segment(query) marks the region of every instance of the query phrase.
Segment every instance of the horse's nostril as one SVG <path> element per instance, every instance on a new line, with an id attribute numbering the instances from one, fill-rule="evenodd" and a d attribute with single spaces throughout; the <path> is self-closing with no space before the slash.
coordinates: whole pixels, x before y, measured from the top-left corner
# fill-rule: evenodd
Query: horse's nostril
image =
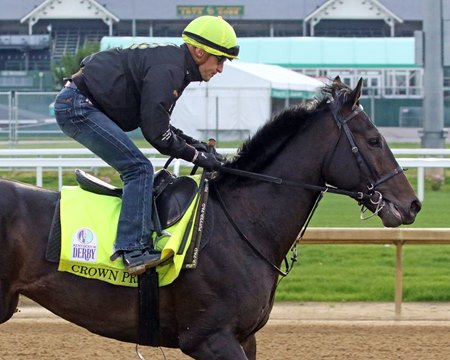
<path id="1" fill-rule="evenodd" d="M 414 200 L 411 204 L 410 210 L 411 214 L 412 214 L 416 215 L 421 209 L 421 202 L 418 200 Z"/>

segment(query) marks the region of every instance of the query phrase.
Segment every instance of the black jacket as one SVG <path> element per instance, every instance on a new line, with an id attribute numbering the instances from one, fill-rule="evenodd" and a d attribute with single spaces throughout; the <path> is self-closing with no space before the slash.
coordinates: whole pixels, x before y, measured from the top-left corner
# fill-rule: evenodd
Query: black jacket
<path id="1" fill-rule="evenodd" d="M 191 146 L 187 145 L 192 139 L 170 125 L 170 116 L 177 100 L 183 91 L 190 82 L 202 80 L 200 73 L 186 45 L 178 46 L 171 44 L 140 44 L 124 49 L 117 48 L 104 51 L 88 56 L 81 62 L 81 71 L 73 76 L 73 80 L 79 88 L 80 92 L 87 96 L 92 102 L 125 131 L 130 131 L 140 127 L 143 134 L 147 141 L 163 154 L 191 161 L 195 151 Z"/>

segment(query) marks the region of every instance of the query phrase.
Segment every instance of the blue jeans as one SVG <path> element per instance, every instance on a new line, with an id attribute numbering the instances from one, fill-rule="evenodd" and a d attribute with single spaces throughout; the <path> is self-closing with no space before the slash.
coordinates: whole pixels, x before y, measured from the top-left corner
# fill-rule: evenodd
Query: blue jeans
<path id="1" fill-rule="evenodd" d="M 70 88 L 63 88 L 57 96 L 54 107 L 57 123 L 65 134 L 79 142 L 105 161 L 119 173 L 124 184 L 123 188 L 122 205 L 118 226 L 115 247 L 115 251 L 143 249 L 151 246 L 150 240 L 153 226 L 151 218 L 152 212 L 153 166 L 123 130 L 106 115 L 93 106 L 87 98 L 74 89 Z"/>

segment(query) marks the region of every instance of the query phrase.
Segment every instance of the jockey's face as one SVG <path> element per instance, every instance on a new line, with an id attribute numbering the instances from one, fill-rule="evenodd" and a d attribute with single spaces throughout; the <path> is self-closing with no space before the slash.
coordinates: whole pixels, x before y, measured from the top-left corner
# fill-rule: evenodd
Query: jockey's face
<path id="1" fill-rule="evenodd" d="M 209 81 L 212 77 L 218 73 L 222 73 L 224 67 L 224 63 L 227 58 L 218 57 L 214 55 L 204 52 L 204 58 L 199 65 L 199 70 L 202 78 L 205 82 Z"/>

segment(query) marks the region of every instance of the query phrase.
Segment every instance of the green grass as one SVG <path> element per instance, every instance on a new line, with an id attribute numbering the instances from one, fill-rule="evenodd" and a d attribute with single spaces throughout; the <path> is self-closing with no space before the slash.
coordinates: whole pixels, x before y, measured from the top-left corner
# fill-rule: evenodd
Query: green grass
<path id="1" fill-rule="evenodd" d="M 360 220 L 360 213 L 358 205 L 356 201 L 350 198 L 329 193 L 325 195 L 311 221 L 310 226 L 319 227 L 383 227 L 381 221 L 378 217 L 374 217 L 368 220 Z M 448 213 L 448 206 L 450 199 L 450 170 L 446 170 L 446 181 L 438 191 L 432 191 L 432 180 L 426 179 L 425 183 L 425 191 L 424 200 L 422 204 L 422 209 L 416 219 L 415 223 L 408 226 L 413 227 L 450 227 L 450 223 Z M 412 169 L 406 172 L 407 177 L 414 190 L 417 191 L 417 171 Z"/>
<path id="2" fill-rule="evenodd" d="M 367 220 L 360 220 L 360 213 L 359 208 L 355 200 L 348 198 L 326 193 L 311 221 L 310 226 L 319 227 L 383 227 L 381 221 L 377 216 Z M 448 208 L 450 201 L 450 186 L 446 185 L 438 191 L 425 190 L 425 198 L 423 202 L 421 211 L 418 215 L 414 224 L 407 226 L 412 227 L 450 227 Z"/>
<path id="3" fill-rule="evenodd" d="M 311 245 L 300 245 L 299 250 L 299 262 L 287 278 L 282 281 L 277 292 L 277 300 L 296 301 L 377 301 L 392 300 L 394 283 L 393 273 L 395 248 L 380 246 L 355 246 L 347 245 L 337 246 L 325 245 L 321 246 Z"/>
<path id="4" fill-rule="evenodd" d="M 276 296 L 276 301 L 381 301 L 394 301 L 395 271 L 395 246 L 373 245 L 300 245 L 298 249 L 299 255 L 299 262 L 288 276 L 281 281 Z M 450 301 L 450 246 L 437 246 L 415 245 L 403 247 L 404 258 L 403 265 L 404 270 L 403 283 L 403 301 Z"/>
<path id="5" fill-rule="evenodd" d="M 299 263 L 295 266 L 290 275 L 281 282 L 276 295 L 277 301 L 393 301 L 395 281 L 395 246 L 373 245 L 300 245 L 298 249 Z M 450 301 L 450 245 L 404 245 L 403 250 L 403 301 Z M 376 217 L 365 221 L 359 220 L 359 210 L 355 200 L 331 194 L 326 194 L 311 222 L 310 226 L 317 227 L 383 227 L 380 219 Z M 450 227 L 448 208 L 450 201 L 450 186 L 447 181 L 439 191 L 431 191 L 430 181 L 426 182 L 425 198 L 422 209 L 412 227 L 430 228 L 435 227 Z M 409 174 L 411 183 L 416 187 L 416 178 Z"/>

